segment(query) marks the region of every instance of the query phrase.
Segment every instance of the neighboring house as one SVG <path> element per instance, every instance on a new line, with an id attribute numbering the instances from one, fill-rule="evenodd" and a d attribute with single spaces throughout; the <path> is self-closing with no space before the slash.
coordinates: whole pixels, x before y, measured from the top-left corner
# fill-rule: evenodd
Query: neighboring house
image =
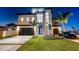
<path id="1" fill-rule="evenodd" d="M 0 37 L 8 37 L 13 36 L 17 34 L 16 31 L 16 26 L 13 25 L 15 24 L 7 24 L 10 26 L 7 26 L 3 27 L 5 26 L 0 26 Z"/>
<path id="2" fill-rule="evenodd" d="M 61 32 L 61 27 L 57 26 L 53 26 L 52 23 L 53 25 L 52 16 L 51 8 L 32 8 L 32 12 L 30 13 L 20 13 L 16 14 L 18 15 L 17 30 L 17 35 L 35 35 L 33 34 L 38 35 L 49 35 L 50 33 L 53 34 L 59 34 L 60 30 Z M 34 28 L 34 25 L 33 27 L 32 22 L 35 20 L 37 24 L 35 27 L 37 28 Z M 51 31 L 49 28 L 49 23 L 51 26 Z M 52 32 L 49 32 L 50 31 Z M 34 32 L 35 32 L 35 33 L 34 34 Z M 55 33 L 56 32 L 58 33 Z"/>
<path id="3" fill-rule="evenodd" d="M 10 23 L 5 26 L 8 28 L 8 31 L 15 30 L 16 30 L 17 25 L 14 23 Z"/>
<path id="4" fill-rule="evenodd" d="M 5 36 L 7 29 L 6 27 L 2 26 L 0 26 L 0 37 L 5 37 Z"/>
<path id="5" fill-rule="evenodd" d="M 6 36 L 15 36 L 17 34 L 16 29 L 16 27 L 17 25 L 13 23 L 9 23 L 11 24 L 7 24 L 6 27 L 7 27 L 7 31 Z"/>

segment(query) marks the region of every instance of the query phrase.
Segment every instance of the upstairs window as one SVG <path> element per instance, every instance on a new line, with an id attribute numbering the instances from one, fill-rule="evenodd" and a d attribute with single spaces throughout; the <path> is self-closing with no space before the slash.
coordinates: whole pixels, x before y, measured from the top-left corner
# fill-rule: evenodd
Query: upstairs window
<path id="1" fill-rule="evenodd" d="M 49 18 L 49 12 L 46 12 L 46 18 Z"/>
<path id="2" fill-rule="evenodd" d="M 43 21 L 43 14 L 38 14 L 37 17 L 37 21 L 38 23 L 42 23 Z"/>
<path id="3" fill-rule="evenodd" d="M 32 23 L 35 19 L 35 17 L 32 17 Z"/>
<path id="4" fill-rule="evenodd" d="M 25 18 L 21 17 L 21 21 L 25 20 L 23 19 Z"/>
<path id="5" fill-rule="evenodd" d="M 29 17 L 26 17 L 26 21 L 29 22 Z"/>
<path id="6" fill-rule="evenodd" d="M 49 21 L 49 12 L 46 12 L 46 22 L 48 25 Z"/>

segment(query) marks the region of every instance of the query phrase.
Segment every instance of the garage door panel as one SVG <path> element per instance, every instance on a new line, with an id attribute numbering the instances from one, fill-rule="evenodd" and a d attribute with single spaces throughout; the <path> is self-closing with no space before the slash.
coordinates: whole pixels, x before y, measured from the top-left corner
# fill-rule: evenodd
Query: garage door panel
<path id="1" fill-rule="evenodd" d="M 33 35 L 34 33 L 34 32 L 33 28 L 21 28 L 19 34 L 20 35 Z"/>
<path id="2" fill-rule="evenodd" d="M 60 29 L 57 28 L 53 29 L 53 33 L 54 35 L 58 35 L 59 34 L 59 30 Z"/>

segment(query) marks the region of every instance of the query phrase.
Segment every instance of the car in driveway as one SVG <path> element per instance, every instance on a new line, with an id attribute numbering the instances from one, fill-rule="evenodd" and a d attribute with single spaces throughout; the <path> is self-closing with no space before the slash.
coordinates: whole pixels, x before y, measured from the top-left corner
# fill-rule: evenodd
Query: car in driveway
<path id="1" fill-rule="evenodd" d="M 66 32 L 62 32 L 61 34 L 58 35 L 60 36 L 64 36 L 65 38 L 72 39 L 76 39 L 77 37 L 77 36 L 74 32 L 70 31 Z"/>

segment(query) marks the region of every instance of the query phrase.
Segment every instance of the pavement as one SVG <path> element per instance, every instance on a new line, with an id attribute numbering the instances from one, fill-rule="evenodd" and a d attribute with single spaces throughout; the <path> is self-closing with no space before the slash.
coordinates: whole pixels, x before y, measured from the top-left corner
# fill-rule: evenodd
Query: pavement
<path id="1" fill-rule="evenodd" d="M 16 36 L 12 37 L 3 39 L 0 39 L 0 51 L 15 51 L 22 45 L 29 40 L 32 36 Z"/>
<path id="2" fill-rule="evenodd" d="M 70 40 L 72 39 L 69 40 L 77 43 L 79 43 L 79 39 Z"/>

